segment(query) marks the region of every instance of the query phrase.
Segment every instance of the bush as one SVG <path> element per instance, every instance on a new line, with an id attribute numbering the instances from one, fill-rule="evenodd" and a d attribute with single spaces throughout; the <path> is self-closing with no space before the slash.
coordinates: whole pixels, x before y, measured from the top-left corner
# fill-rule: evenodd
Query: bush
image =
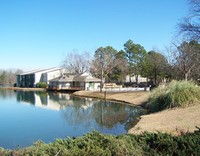
<path id="1" fill-rule="evenodd" d="M 46 82 L 39 82 L 36 84 L 36 88 L 46 88 L 47 86 Z"/>
<path id="2" fill-rule="evenodd" d="M 140 135 L 126 134 L 121 135 L 117 136 L 109 135 L 102 134 L 95 131 L 87 134 L 81 137 L 74 138 L 58 139 L 52 143 L 46 144 L 41 141 L 37 141 L 34 145 L 23 149 L 7 150 L 0 148 L 0 155 L 4 156 L 13 155 L 37 155 L 41 156 L 45 155 L 52 156 L 58 155 L 56 156 L 90 155 L 102 155 L 100 156 L 109 155 L 125 155 L 129 156 L 134 155 L 140 156 L 141 155 L 148 155 L 146 156 L 155 155 L 181 155 L 179 156 L 188 155 L 193 155 L 195 156 L 200 154 L 200 128 L 196 132 L 192 133 L 187 133 L 183 135 L 179 136 L 171 136 L 170 134 L 162 133 L 148 133 L 146 132 Z"/>
<path id="3" fill-rule="evenodd" d="M 200 154 L 200 130 L 198 127 L 198 130 L 193 133 L 187 133 L 183 135 L 179 136 L 172 136 L 169 134 L 163 133 L 157 132 L 159 133 L 150 133 L 146 132 L 142 134 L 135 137 L 136 140 L 139 146 L 142 147 L 142 148 L 144 155 L 178 155 L 176 156 L 192 155 L 196 156 Z"/>
<path id="4" fill-rule="evenodd" d="M 154 112 L 169 108 L 178 107 L 185 107 L 200 102 L 200 87 L 196 85 L 195 84 L 195 83 L 188 81 L 172 81 L 172 82 L 168 84 L 165 86 L 160 86 L 154 89 L 151 93 L 148 100 L 146 107 L 148 109 L 152 112 Z"/>

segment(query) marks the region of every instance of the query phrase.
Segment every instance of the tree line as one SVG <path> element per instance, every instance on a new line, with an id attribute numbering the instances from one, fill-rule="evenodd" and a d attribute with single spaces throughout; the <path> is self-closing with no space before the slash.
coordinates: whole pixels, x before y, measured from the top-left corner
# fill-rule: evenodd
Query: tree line
<path id="1" fill-rule="evenodd" d="M 135 81 L 138 85 L 138 79 L 139 75 L 147 78 L 153 82 L 153 85 L 157 85 L 164 80 L 169 80 L 173 79 L 182 80 L 189 80 L 198 81 L 200 77 L 199 69 L 200 67 L 200 46 L 199 42 L 200 36 L 200 0 L 188 0 L 190 8 L 190 14 L 179 23 L 178 24 L 178 35 L 177 40 L 173 42 L 172 47 L 168 49 L 169 56 L 166 56 L 162 53 L 156 50 L 149 51 L 147 52 L 143 46 L 137 43 L 135 43 L 130 39 L 124 43 L 124 49 L 119 51 L 112 47 L 113 46 L 99 47 L 95 52 L 93 58 L 86 52 L 81 54 L 72 52 L 73 53 L 68 54 L 64 62 L 62 63 L 64 68 L 70 69 L 70 72 L 76 73 L 91 72 L 95 76 L 99 78 L 104 78 L 105 82 L 124 82 L 126 75 L 133 76 L 135 77 Z M 131 82 L 131 78 L 129 81 Z"/>
<path id="2" fill-rule="evenodd" d="M 131 77 L 135 75 L 135 81 L 138 85 L 138 79 L 139 75 L 147 78 L 152 80 L 154 84 L 156 84 L 161 81 L 169 75 L 167 72 L 170 65 L 169 64 L 165 56 L 160 53 L 155 51 L 151 51 L 147 52 L 142 45 L 134 43 L 130 38 L 124 45 L 124 50 L 118 51 L 111 46 L 99 47 L 95 52 L 93 59 L 90 58 L 88 54 L 70 53 L 67 57 L 63 63 L 63 65 L 66 69 L 70 69 L 70 72 L 74 73 L 79 74 L 83 72 L 91 72 L 95 76 L 99 78 L 103 75 L 104 82 L 112 82 L 123 83 L 127 75 L 129 75 L 129 82 L 131 82 Z"/>
<path id="3" fill-rule="evenodd" d="M 3 86 L 7 85 L 11 86 L 11 85 L 13 86 L 16 82 L 16 75 L 20 74 L 21 72 L 22 74 L 22 70 L 18 69 L 7 69 L 9 70 L 0 69 L 0 85 L 4 85 Z"/>

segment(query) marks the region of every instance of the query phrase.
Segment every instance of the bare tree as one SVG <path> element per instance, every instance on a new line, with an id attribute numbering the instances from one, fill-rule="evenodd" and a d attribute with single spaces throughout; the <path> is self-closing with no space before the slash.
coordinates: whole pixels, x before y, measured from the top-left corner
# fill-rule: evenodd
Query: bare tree
<path id="1" fill-rule="evenodd" d="M 65 59 L 62 64 L 62 68 L 63 66 L 68 72 L 73 73 L 80 74 L 85 72 L 89 72 L 90 70 L 91 63 L 90 54 L 87 52 L 82 53 L 74 52 L 70 52 L 72 53 L 68 53 Z"/>
<path id="2" fill-rule="evenodd" d="M 0 83 L 4 85 L 14 85 L 12 84 L 16 83 L 16 75 L 20 74 L 21 72 L 22 74 L 22 70 L 18 69 L 9 69 L 7 70 L 0 70 Z"/>
<path id="3" fill-rule="evenodd" d="M 190 39 L 188 40 L 195 40 L 199 41 L 200 39 L 200 0 L 188 0 L 189 2 L 190 8 L 190 12 L 189 16 L 184 18 L 182 22 L 179 23 L 179 28 L 180 33 L 186 35 L 184 36 Z"/>
<path id="4" fill-rule="evenodd" d="M 190 41 L 189 43 L 185 41 L 181 41 L 183 42 L 179 45 L 175 45 L 177 49 L 176 52 L 175 54 L 174 52 L 175 59 L 176 57 L 176 61 L 174 65 L 174 66 L 178 68 L 179 72 L 182 74 L 184 79 L 187 80 L 190 78 L 191 80 L 192 76 L 191 78 L 192 71 L 194 72 L 197 67 L 199 66 L 200 54 L 200 48 L 199 44 L 195 41 Z"/>

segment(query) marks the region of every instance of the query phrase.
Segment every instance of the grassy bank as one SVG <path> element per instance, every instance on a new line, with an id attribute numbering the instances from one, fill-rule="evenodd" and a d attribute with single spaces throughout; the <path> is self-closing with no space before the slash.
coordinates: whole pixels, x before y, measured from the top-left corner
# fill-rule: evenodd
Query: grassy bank
<path id="1" fill-rule="evenodd" d="M 83 155 L 104 155 L 108 156 L 115 155 L 128 155 L 126 156 L 136 155 L 138 156 L 143 155 L 192 155 L 196 156 L 200 154 L 200 130 L 193 133 L 189 133 L 179 136 L 172 136 L 168 134 L 162 133 L 144 133 L 140 135 L 136 135 L 126 134 L 117 136 L 109 135 L 104 135 L 94 131 L 85 135 L 81 137 L 74 138 L 58 139 L 56 141 L 49 144 L 46 144 L 41 141 L 36 142 L 33 146 L 21 149 L 10 150 L 0 149 L 0 156 L 14 156 L 35 155 L 42 156 L 46 155 L 51 156 L 68 156 L 78 155 L 76 156 Z"/>
<path id="2" fill-rule="evenodd" d="M 133 128 L 129 130 L 129 133 L 141 133 L 145 131 L 154 132 L 158 131 L 168 133 L 175 135 L 179 135 L 183 132 L 193 132 L 196 130 L 196 126 L 200 127 L 200 87 L 196 85 L 192 82 L 182 81 L 174 81 L 164 86 L 160 86 L 152 91 L 145 107 L 150 110 L 150 114 L 142 116 L 139 122 Z"/>
<path id="3" fill-rule="evenodd" d="M 150 110 L 152 112 L 156 112 L 167 109 L 171 108 L 180 107 L 187 107 L 193 105 L 199 104 L 200 102 L 200 87 L 195 84 L 195 83 L 188 81 L 172 81 L 172 82 L 164 86 L 160 86 L 155 89 L 152 91 L 148 100 L 148 105 L 147 103 L 146 108 Z"/>

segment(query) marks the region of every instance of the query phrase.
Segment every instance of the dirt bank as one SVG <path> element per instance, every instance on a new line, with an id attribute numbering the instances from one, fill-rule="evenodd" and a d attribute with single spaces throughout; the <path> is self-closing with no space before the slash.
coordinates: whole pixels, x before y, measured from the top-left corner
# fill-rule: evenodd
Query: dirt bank
<path id="1" fill-rule="evenodd" d="M 129 133 L 137 134 L 145 131 L 154 132 L 155 132 L 159 131 L 174 134 L 179 134 L 187 132 L 192 132 L 197 129 L 196 126 L 199 127 L 200 127 L 200 103 L 199 105 L 187 107 L 185 108 L 179 108 L 168 110 L 167 110 L 152 114 L 141 116 L 141 120 L 138 122 L 136 126 L 129 130 Z"/>
<path id="2" fill-rule="evenodd" d="M 77 91 L 79 92 L 75 92 L 74 95 L 85 97 L 97 98 L 109 100 L 114 101 L 124 102 L 134 105 L 142 105 L 146 103 L 148 98 L 148 94 L 149 92 L 140 91 L 136 92 L 108 92 L 104 93 L 87 91 Z"/>

